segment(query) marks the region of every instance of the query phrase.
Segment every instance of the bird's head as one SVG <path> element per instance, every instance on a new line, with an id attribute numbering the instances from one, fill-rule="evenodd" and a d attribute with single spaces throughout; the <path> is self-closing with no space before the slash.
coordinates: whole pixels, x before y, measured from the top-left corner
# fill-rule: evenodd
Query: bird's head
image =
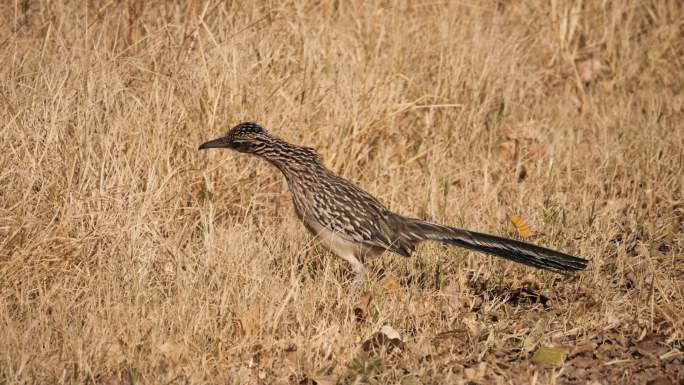
<path id="1" fill-rule="evenodd" d="M 266 130 L 257 123 L 249 122 L 244 122 L 235 126 L 228 131 L 225 136 L 200 144 L 199 149 L 220 148 L 228 148 L 240 152 L 258 155 L 262 155 L 273 142 L 275 138 L 269 134 Z"/>
<path id="2" fill-rule="evenodd" d="M 284 172 L 288 171 L 295 165 L 299 165 L 306 164 L 315 166 L 319 166 L 319 159 L 317 153 L 312 148 L 300 146 L 288 143 L 281 139 L 268 133 L 266 130 L 256 123 L 250 122 L 243 122 L 230 129 L 225 136 L 206 142 L 199 146 L 199 150 L 211 148 L 228 148 L 240 152 L 259 156 L 265 159 L 279 168 Z"/>

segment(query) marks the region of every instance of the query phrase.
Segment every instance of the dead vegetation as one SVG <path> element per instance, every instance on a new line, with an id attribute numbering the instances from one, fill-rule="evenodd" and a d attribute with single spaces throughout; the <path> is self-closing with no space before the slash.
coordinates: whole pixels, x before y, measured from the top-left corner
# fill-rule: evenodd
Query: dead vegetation
<path id="1" fill-rule="evenodd" d="M 435 383 L 668 384 L 683 382 L 684 284 L 684 128 L 684 9 L 680 1 L 421 2 L 135 2 L 22 1 L 1 3 L 0 46 L 0 182 L 0 384 L 38 383 L 169 384 L 223 383 L 236 384 L 431 384 Z M 355 181 L 398 212 L 471 229 L 512 236 L 519 231 L 530 240 L 592 259 L 589 270 L 572 278 L 553 275 L 455 249 L 425 244 L 410 261 L 389 254 L 371 264 L 378 277 L 360 290 L 350 284 L 348 266 L 317 248 L 293 216 L 286 187 L 277 171 L 257 160 L 225 152 L 199 153 L 196 146 L 242 120 L 254 120 L 291 141 L 316 147 L 330 168 Z M 558 347 L 560 362 L 548 364 L 532 358 L 543 347 Z"/>

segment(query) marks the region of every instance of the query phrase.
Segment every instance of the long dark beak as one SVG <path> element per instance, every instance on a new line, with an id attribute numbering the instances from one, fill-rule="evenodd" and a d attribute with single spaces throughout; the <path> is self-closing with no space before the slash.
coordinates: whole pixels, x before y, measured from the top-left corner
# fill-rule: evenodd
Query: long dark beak
<path id="1" fill-rule="evenodd" d="M 213 148 L 227 148 L 231 147 L 229 142 L 225 137 L 221 137 L 204 143 L 199 146 L 199 150 Z"/>

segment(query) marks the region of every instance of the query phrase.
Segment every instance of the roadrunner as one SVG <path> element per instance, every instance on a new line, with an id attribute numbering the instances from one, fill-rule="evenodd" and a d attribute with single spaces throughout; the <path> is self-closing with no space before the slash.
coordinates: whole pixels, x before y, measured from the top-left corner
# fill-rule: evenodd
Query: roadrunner
<path id="1" fill-rule="evenodd" d="M 350 263 L 359 278 L 367 272 L 362 261 L 370 257 L 379 255 L 387 250 L 408 258 L 418 243 L 429 240 L 457 246 L 471 250 L 493 255 L 533 267 L 563 273 L 572 272 L 586 268 L 588 261 L 567 254 L 515 240 L 431 223 L 391 212 L 375 198 L 349 181 L 335 174 L 323 165 L 314 149 L 291 144 L 269 133 L 257 123 L 245 122 L 234 127 L 224 136 L 200 145 L 198 149 L 225 148 L 262 157 L 281 171 L 289 187 L 297 216 L 324 247 Z"/>

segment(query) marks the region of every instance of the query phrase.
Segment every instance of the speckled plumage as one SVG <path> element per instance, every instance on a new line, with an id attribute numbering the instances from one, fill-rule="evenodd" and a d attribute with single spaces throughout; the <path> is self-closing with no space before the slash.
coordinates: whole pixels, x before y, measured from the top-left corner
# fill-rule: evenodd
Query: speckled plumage
<path id="1" fill-rule="evenodd" d="M 391 212 L 375 198 L 349 181 L 335 174 L 324 166 L 316 152 L 311 148 L 294 145 L 270 134 L 256 123 L 246 122 L 233 127 L 225 136 L 203 144 L 199 149 L 214 148 L 227 148 L 262 157 L 281 171 L 288 183 L 297 216 L 324 246 L 340 257 L 350 262 L 357 273 L 362 274 L 365 270 L 362 260 L 369 256 L 376 256 L 387 250 L 406 257 L 410 256 L 418 242 L 432 240 L 498 256 L 527 265 L 558 272 L 567 272 L 584 269 L 587 264 L 586 260 L 548 249 L 518 241 L 430 223 L 418 219 L 408 218 Z"/>

